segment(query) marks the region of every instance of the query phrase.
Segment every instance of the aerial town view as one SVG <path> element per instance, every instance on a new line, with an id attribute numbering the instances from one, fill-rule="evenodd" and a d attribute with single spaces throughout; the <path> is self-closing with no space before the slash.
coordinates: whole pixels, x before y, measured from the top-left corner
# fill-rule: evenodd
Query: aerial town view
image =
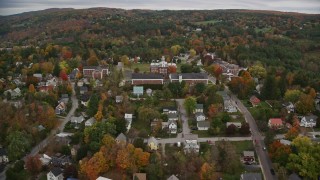
<path id="1" fill-rule="evenodd" d="M 3 0 L 0 4 L 0 180 L 320 180 L 320 0 L 276 0 L 265 1 L 257 0 L 228 0 L 224 1 L 210 0 L 191 1 L 187 0 L 163 1 L 122 0 L 98 1 L 51 0 L 43 1 Z"/>

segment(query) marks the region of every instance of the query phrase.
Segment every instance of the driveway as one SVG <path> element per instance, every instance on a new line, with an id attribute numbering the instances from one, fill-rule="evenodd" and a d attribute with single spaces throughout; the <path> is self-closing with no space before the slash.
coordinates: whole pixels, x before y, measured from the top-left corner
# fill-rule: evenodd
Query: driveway
<path id="1" fill-rule="evenodd" d="M 178 108 L 180 117 L 182 124 L 182 134 L 190 134 L 190 129 L 188 123 L 188 117 L 186 111 L 184 107 L 184 103 L 185 99 L 176 99 L 176 101 L 178 104 Z"/>

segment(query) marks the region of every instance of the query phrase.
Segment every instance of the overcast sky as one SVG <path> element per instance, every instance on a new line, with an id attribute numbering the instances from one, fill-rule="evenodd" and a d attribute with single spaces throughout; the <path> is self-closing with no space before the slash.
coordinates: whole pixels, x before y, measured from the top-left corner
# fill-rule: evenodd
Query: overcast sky
<path id="1" fill-rule="evenodd" d="M 40 10 L 51 8 L 74 8 L 78 9 L 96 7 L 108 7 L 112 8 L 135 9 L 153 9 L 157 10 L 170 9 L 174 10 L 197 9 L 205 9 L 209 10 L 214 9 L 246 9 L 267 10 L 271 10 L 306 13 L 316 14 L 320 14 L 320 0 L 0 0 L 0 15 L 8 15 L 31 11 Z"/>

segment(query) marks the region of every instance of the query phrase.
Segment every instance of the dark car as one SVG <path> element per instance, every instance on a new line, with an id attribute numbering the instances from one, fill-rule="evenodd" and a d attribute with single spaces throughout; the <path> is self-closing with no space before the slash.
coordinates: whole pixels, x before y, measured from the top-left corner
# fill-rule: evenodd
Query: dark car
<path id="1" fill-rule="evenodd" d="M 199 128 L 195 127 L 191 127 L 191 130 L 197 130 Z"/>
<path id="2" fill-rule="evenodd" d="M 274 169 L 270 169 L 271 174 L 274 175 L 275 175 L 275 173 Z"/>

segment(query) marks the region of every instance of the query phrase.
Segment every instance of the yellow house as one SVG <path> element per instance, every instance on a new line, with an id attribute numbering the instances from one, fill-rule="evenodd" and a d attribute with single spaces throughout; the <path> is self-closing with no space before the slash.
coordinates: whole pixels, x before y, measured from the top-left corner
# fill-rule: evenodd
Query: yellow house
<path id="1" fill-rule="evenodd" d="M 150 137 L 148 140 L 148 146 L 150 149 L 151 150 L 158 150 L 159 147 L 158 142 L 154 137 Z"/>

